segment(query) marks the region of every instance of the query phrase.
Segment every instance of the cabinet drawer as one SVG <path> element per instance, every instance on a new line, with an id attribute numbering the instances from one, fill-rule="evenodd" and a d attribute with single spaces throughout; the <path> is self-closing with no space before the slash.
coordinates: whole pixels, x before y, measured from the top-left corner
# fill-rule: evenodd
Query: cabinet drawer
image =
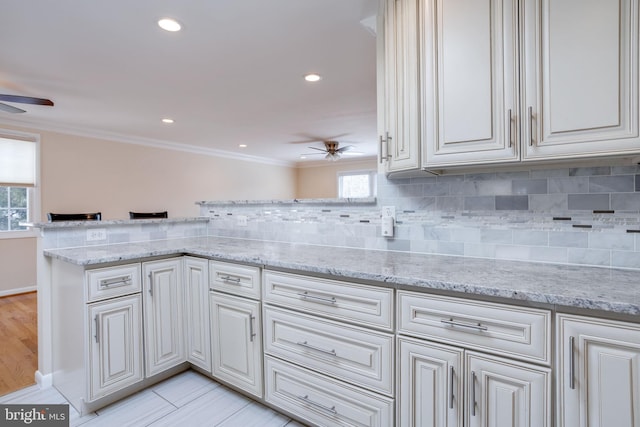
<path id="1" fill-rule="evenodd" d="M 393 373 L 394 369 L 393 358 L 393 335 L 369 330 L 275 308 L 271 307 L 265 309 L 265 352 L 325 374 L 359 385 L 390 396 L 393 395 Z"/>
<path id="2" fill-rule="evenodd" d="M 270 271 L 264 271 L 264 300 L 271 303 L 283 305 L 301 310 L 310 313 L 324 315 L 336 319 L 350 321 L 361 325 L 392 330 L 393 289 L 381 288 L 353 283 Z"/>
<path id="3" fill-rule="evenodd" d="M 550 363 L 551 343 L 551 316 L 548 310 L 521 307 L 456 298 L 430 295 L 407 291 L 398 291 L 398 333 L 426 338 L 470 348 L 482 350 L 505 356 L 548 364 Z"/>
<path id="4" fill-rule="evenodd" d="M 260 299 L 261 294 L 260 285 L 260 267 L 242 265 L 217 261 L 210 261 L 210 290 L 215 290 L 246 297 L 254 299 Z"/>
<path id="5" fill-rule="evenodd" d="M 119 266 L 96 269 L 86 271 L 86 278 L 88 285 L 88 290 L 87 301 L 90 302 L 140 292 L 141 288 L 141 267 L 139 263 Z"/>
<path id="6" fill-rule="evenodd" d="M 392 426 L 394 401 L 388 398 L 365 391 L 333 379 L 326 378 L 312 372 L 267 356 L 265 361 L 266 381 L 266 401 L 315 425 L 348 426 Z"/>

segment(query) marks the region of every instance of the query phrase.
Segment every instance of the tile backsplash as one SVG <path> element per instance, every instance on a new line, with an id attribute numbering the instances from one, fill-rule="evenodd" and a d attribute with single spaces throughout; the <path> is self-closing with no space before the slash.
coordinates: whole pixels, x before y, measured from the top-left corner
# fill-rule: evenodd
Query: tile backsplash
<path id="1" fill-rule="evenodd" d="M 640 166 L 600 166 L 592 167 L 535 169 L 506 172 L 459 174 L 390 180 L 379 174 L 377 203 L 361 204 L 344 203 L 339 204 L 255 203 L 233 204 L 209 202 L 201 204 L 201 216 L 210 216 L 209 235 L 249 238 L 339 246 L 540 262 L 640 269 Z M 397 220 L 393 239 L 382 237 L 380 230 L 380 212 L 382 206 L 395 206 Z"/>

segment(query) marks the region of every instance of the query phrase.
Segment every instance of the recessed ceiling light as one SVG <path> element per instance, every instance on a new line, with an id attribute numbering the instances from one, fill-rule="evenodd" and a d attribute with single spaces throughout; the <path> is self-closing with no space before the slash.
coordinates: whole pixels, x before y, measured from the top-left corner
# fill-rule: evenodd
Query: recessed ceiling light
<path id="1" fill-rule="evenodd" d="M 170 118 L 163 118 L 162 121 L 163 123 L 168 124 L 173 124 L 174 122 L 174 120 Z"/>
<path id="2" fill-rule="evenodd" d="M 321 80 L 321 76 L 319 74 L 313 73 L 309 73 L 311 74 L 306 74 L 304 77 L 305 80 L 309 82 L 316 82 L 320 80 Z"/>
<path id="3" fill-rule="evenodd" d="M 167 31 L 174 32 L 180 31 L 181 29 L 181 25 L 176 20 L 169 18 L 163 18 L 158 21 L 158 25 L 163 29 Z"/>
<path id="4" fill-rule="evenodd" d="M 245 148 L 248 146 L 245 144 L 239 144 L 239 147 L 241 148 Z"/>

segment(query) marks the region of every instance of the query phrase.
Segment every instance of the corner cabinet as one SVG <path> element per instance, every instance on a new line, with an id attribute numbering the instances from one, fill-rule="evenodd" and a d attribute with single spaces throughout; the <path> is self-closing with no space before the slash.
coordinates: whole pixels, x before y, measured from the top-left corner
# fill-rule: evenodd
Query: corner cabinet
<path id="1" fill-rule="evenodd" d="M 386 161 L 385 172 L 428 170 L 490 164 L 635 155 L 640 154 L 639 115 L 639 0 L 609 0 L 585 2 L 578 0 L 516 0 L 478 2 L 467 0 L 452 2 L 441 0 L 385 0 L 383 42 L 379 50 L 384 66 L 384 120 L 380 121 L 381 161 Z"/>
<path id="2" fill-rule="evenodd" d="M 182 258 L 146 262 L 142 263 L 144 319 L 145 323 L 145 340 L 146 372 L 147 376 L 152 376 L 178 365 L 186 360 L 185 353 L 183 322 Z"/>
<path id="3" fill-rule="evenodd" d="M 561 427 L 597 427 L 620 426 L 634 427 L 640 425 L 640 325 L 630 323 L 564 314 L 558 314 L 556 319 L 558 343 L 557 348 L 557 425 Z"/>
<path id="4" fill-rule="evenodd" d="M 208 279 L 208 266 L 209 262 L 207 259 L 184 256 L 184 270 L 185 334 L 186 355 L 187 361 L 209 373 L 211 372 L 211 348 L 209 316 Z"/>

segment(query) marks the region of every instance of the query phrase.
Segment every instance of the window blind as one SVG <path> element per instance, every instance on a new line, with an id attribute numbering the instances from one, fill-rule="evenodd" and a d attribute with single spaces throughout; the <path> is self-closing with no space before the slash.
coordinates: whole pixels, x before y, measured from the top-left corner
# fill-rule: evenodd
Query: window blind
<path id="1" fill-rule="evenodd" d="M 26 186 L 31 187 L 36 185 L 36 142 L 32 141 L 4 137 L 0 136 L 0 186 Z"/>

